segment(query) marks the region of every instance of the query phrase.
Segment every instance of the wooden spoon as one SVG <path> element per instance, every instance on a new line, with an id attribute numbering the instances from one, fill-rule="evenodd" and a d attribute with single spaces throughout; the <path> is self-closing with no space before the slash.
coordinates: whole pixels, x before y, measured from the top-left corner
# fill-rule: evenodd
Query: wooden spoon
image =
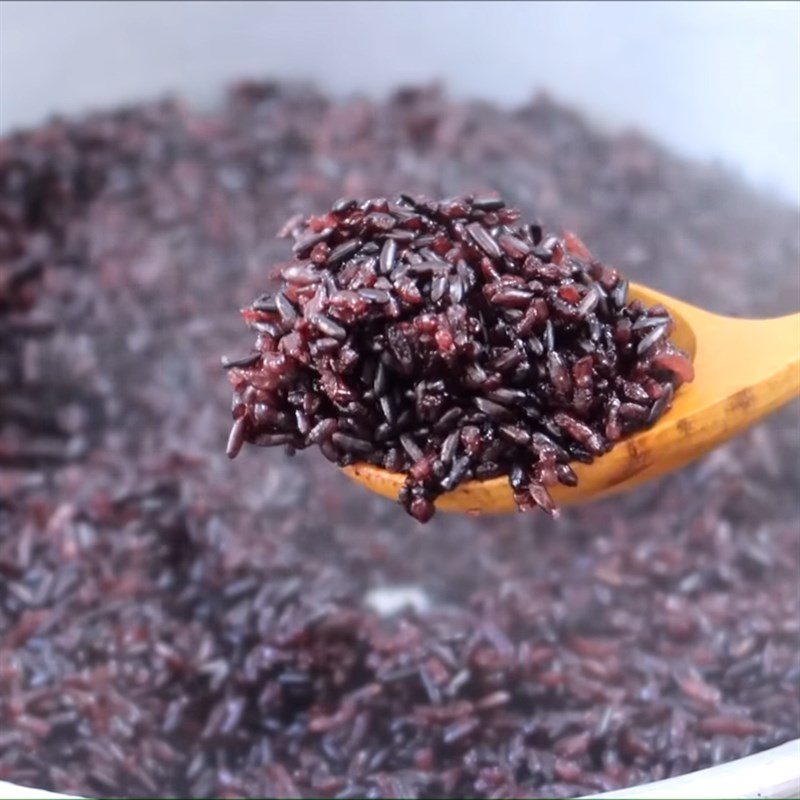
<path id="1" fill-rule="evenodd" d="M 696 378 L 678 390 L 672 407 L 653 427 L 620 440 L 611 451 L 590 464 L 572 463 L 580 483 L 574 489 L 559 484 L 550 491 L 558 505 L 581 502 L 620 492 L 687 464 L 800 395 L 800 313 L 773 319 L 757 320 L 737 319 L 714 314 L 643 286 L 631 284 L 630 296 L 651 305 L 661 304 L 669 309 L 677 325 L 671 339 L 692 357 Z M 489 479 L 464 482 L 436 500 L 436 509 L 467 513 L 502 513 L 517 510 L 506 476 Z M 397 499 L 406 477 L 363 462 L 344 468 L 346 474 L 369 489 L 388 498 Z"/>

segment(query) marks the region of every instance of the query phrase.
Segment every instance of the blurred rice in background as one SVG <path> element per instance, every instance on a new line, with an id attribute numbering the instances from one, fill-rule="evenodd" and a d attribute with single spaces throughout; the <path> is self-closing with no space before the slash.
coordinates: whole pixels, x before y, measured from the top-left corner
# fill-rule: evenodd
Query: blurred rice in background
<path id="1" fill-rule="evenodd" d="M 70 113 L 177 93 L 196 103 L 212 105 L 227 82 L 243 77 L 312 81 L 338 96 L 356 91 L 380 96 L 399 84 L 442 81 L 452 96 L 484 99 L 507 106 L 527 101 L 536 90 L 545 90 L 609 127 L 634 126 L 688 156 L 717 160 L 761 186 L 797 203 L 800 195 L 800 4 L 788 2 L 668 3 L 366 2 L 157 2 L 58 2 L 4 2 L 0 8 L 0 131 L 37 124 L 52 112 Z"/>

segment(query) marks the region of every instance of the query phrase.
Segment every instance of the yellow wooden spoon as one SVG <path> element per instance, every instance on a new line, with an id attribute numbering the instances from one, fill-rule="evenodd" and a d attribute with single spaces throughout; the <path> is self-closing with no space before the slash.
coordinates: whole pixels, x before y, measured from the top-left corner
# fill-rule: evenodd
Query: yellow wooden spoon
<path id="1" fill-rule="evenodd" d="M 671 339 L 693 358 L 695 381 L 678 389 L 672 408 L 651 428 L 622 439 L 613 450 L 590 464 L 572 463 L 580 481 L 574 489 L 560 485 L 549 490 L 558 505 L 587 501 L 627 489 L 683 466 L 767 415 L 800 394 L 800 314 L 762 320 L 737 319 L 714 314 L 643 286 L 631 285 L 630 296 L 651 305 L 661 304 L 670 310 L 677 325 Z M 517 509 L 506 476 L 465 482 L 436 500 L 437 510 L 474 513 L 501 513 Z M 406 477 L 363 462 L 344 468 L 346 474 L 369 489 L 388 498 L 397 499 Z"/>

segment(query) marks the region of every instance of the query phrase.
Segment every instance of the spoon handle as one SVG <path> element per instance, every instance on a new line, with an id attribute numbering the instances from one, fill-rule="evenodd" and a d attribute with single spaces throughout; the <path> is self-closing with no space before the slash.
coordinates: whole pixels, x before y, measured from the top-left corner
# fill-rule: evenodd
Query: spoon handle
<path id="1" fill-rule="evenodd" d="M 769 319 L 735 319 L 706 313 L 695 318 L 694 327 L 697 343 L 695 370 L 698 379 L 692 387 L 699 403 L 711 410 L 721 406 L 723 428 L 732 435 L 764 417 L 800 394 L 800 313 Z"/>
<path id="2" fill-rule="evenodd" d="M 587 477 L 607 480 L 606 487 L 597 487 L 597 495 L 617 493 L 683 466 L 751 426 L 800 395 L 800 313 L 777 318 L 756 320 L 725 317 L 678 303 L 691 322 L 696 344 L 694 382 L 680 388 L 672 409 L 656 427 L 620 444 L 620 449 L 627 449 L 626 458 L 620 460 L 621 474 L 592 475 L 587 469 Z"/>

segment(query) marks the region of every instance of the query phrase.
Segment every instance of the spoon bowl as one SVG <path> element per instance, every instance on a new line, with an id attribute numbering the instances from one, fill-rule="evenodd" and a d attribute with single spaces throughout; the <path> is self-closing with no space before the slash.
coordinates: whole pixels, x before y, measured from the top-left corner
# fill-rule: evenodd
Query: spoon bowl
<path id="1" fill-rule="evenodd" d="M 555 486 L 549 491 L 558 506 L 583 502 L 620 492 L 681 467 L 750 426 L 800 394 L 800 314 L 762 320 L 738 319 L 715 314 L 641 285 L 630 284 L 630 296 L 650 306 L 660 304 L 669 310 L 676 324 L 671 339 L 691 357 L 695 372 L 694 381 L 678 388 L 672 407 L 654 426 L 621 439 L 611 451 L 589 464 L 571 463 L 579 481 L 577 487 Z M 489 479 L 464 482 L 435 500 L 437 510 L 467 513 L 507 513 L 517 510 L 506 475 Z M 405 473 L 392 472 L 368 463 L 357 463 L 342 470 L 356 482 L 385 497 L 396 500 L 405 482 Z"/>

